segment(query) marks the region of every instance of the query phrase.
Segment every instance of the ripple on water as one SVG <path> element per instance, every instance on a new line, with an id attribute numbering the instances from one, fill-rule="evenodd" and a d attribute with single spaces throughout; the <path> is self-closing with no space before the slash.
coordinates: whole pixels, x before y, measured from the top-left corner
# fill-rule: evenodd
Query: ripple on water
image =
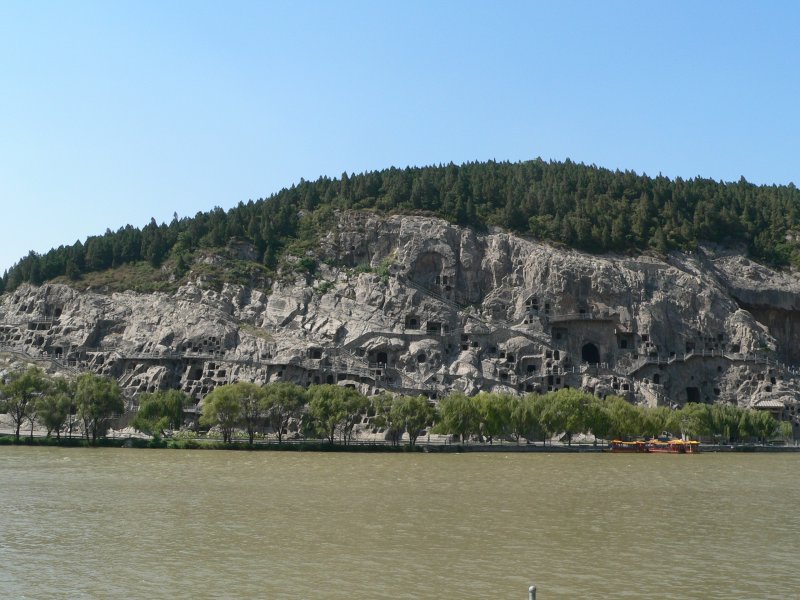
<path id="1" fill-rule="evenodd" d="M 0 450 L 2 510 L 0 514 L 0 597 L 146 598 L 167 596 L 300 598 L 307 597 L 346 598 L 519 598 L 534 581 L 546 598 L 786 598 L 796 589 L 793 573 L 800 525 L 794 506 L 800 488 L 795 455 L 656 457 L 522 454 L 394 455 L 200 452 L 13 448 Z"/>

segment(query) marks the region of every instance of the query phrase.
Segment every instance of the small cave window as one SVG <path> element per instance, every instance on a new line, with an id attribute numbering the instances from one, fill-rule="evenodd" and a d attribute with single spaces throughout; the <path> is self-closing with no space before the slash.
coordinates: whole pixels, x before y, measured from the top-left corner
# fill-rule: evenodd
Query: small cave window
<path id="1" fill-rule="evenodd" d="M 420 363 L 425 363 L 427 359 L 427 356 L 423 353 L 419 353 L 417 356 L 417 362 Z"/>
<path id="2" fill-rule="evenodd" d="M 428 334 L 439 334 L 442 329 L 441 324 L 437 322 L 429 321 L 427 324 L 426 330 Z"/>

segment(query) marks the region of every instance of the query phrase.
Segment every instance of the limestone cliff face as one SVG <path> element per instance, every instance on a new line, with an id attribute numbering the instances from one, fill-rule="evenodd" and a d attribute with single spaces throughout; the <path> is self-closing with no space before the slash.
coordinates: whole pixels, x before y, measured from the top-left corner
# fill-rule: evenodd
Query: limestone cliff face
<path id="1" fill-rule="evenodd" d="M 732 253 L 672 254 L 668 257 L 591 256 L 498 232 L 482 234 L 434 218 L 347 213 L 321 243 L 316 274 L 276 280 L 269 291 L 230 286 L 216 292 L 194 277 L 173 295 L 157 294 L 79 292 L 64 285 L 25 287 L 0 297 L 0 344 L 3 350 L 50 357 L 52 368 L 88 369 L 116 377 L 130 397 L 162 387 L 180 387 L 199 400 L 217 385 L 241 379 L 263 382 L 288 379 L 303 384 L 338 382 L 372 394 L 382 389 L 438 397 L 455 389 L 471 394 L 480 390 L 545 391 L 566 386 L 586 388 L 600 394 L 616 393 L 649 404 L 720 401 L 763 407 L 794 417 L 800 397 L 800 379 L 787 364 L 800 364 L 795 332 L 800 328 L 800 281 L 796 275 L 775 272 Z"/>

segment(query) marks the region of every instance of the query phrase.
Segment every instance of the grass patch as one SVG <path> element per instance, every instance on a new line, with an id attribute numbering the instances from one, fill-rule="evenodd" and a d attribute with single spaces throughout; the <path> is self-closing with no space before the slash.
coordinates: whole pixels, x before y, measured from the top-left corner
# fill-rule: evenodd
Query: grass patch
<path id="1" fill-rule="evenodd" d="M 240 330 L 245 333 L 252 336 L 257 337 L 266 341 L 273 341 L 274 337 L 263 329 L 255 326 L 249 323 L 240 323 L 239 326 Z"/>
<path id="2" fill-rule="evenodd" d="M 86 273 L 77 280 L 71 280 L 62 276 L 52 281 L 68 285 L 74 288 L 89 288 L 94 291 L 103 292 L 112 292 L 131 291 L 143 293 L 158 292 L 171 293 L 176 291 L 182 280 L 173 277 L 173 266 L 167 263 L 156 269 L 147 262 L 136 262 L 97 272 Z"/>

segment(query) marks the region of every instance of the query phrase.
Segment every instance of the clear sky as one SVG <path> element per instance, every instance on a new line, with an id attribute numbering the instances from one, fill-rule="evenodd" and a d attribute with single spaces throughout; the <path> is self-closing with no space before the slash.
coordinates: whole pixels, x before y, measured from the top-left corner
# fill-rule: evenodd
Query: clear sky
<path id="1" fill-rule="evenodd" d="M 3 0 L 0 11 L 0 273 L 31 250 L 39 252 L 126 225 L 143 226 L 153 218 L 160 222 L 269 195 L 299 180 L 388 167 L 482 160 L 565 159 L 657 175 L 737 180 L 742 176 L 755 183 L 800 183 L 800 2 L 673 1 L 382 1 L 268 2 Z"/>

